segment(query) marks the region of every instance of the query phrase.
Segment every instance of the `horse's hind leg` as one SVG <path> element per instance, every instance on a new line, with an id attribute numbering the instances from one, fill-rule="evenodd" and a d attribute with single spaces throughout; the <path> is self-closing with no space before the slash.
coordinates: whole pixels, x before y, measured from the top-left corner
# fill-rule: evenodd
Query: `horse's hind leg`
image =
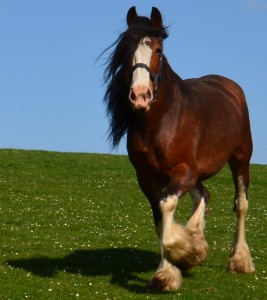
<path id="1" fill-rule="evenodd" d="M 248 208 L 247 190 L 249 183 L 249 164 L 241 165 L 235 157 L 229 163 L 232 172 L 236 190 L 234 210 L 236 214 L 237 222 L 236 235 L 230 261 L 228 265 L 228 271 L 234 271 L 242 273 L 251 273 L 255 271 L 250 252 L 249 248 L 246 241 L 245 234 L 245 220 Z"/>

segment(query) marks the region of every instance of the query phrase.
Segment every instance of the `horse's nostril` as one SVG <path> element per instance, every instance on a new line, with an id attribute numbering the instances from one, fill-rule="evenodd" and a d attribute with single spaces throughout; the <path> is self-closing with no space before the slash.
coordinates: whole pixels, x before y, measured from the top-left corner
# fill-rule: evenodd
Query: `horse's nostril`
<path id="1" fill-rule="evenodd" d="M 147 93 L 147 97 L 149 100 L 152 99 L 152 93 L 150 89 L 148 89 Z"/>
<path id="2" fill-rule="evenodd" d="M 133 89 L 130 91 L 129 98 L 131 101 L 135 101 L 136 99 L 136 95 L 133 90 Z"/>

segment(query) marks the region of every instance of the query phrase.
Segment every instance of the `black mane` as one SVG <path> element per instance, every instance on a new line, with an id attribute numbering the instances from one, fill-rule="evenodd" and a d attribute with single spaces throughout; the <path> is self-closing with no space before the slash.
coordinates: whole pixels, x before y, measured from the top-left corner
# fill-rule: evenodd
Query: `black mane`
<path id="1" fill-rule="evenodd" d="M 107 48 L 104 52 L 115 46 L 107 61 L 107 66 L 105 70 L 104 77 L 107 88 L 104 99 L 107 106 L 107 115 L 110 121 L 109 134 L 108 138 L 110 141 L 113 147 L 117 147 L 121 139 L 127 131 L 133 117 L 133 112 L 128 101 L 128 96 L 130 89 L 131 78 L 128 75 L 128 71 L 131 66 L 134 53 L 137 48 L 139 41 L 146 36 L 164 39 L 168 36 L 166 27 L 162 27 L 160 30 L 156 30 L 152 27 L 150 19 L 145 17 L 138 17 L 134 25 L 130 26 L 125 32 L 121 34 L 114 44 Z"/>

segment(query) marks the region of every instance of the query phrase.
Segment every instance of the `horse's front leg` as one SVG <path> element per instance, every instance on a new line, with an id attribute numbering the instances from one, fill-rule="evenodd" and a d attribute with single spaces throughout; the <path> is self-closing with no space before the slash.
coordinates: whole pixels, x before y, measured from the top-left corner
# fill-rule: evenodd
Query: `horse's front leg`
<path id="1" fill-rule="evenodd" d="M 204 237 L 205 219 L 204 217 L 209 194 L 201 184 L 198 184 L 190 190 L 193 202 L 193 212 L 191 218 L 185 227 L 176 223 L 174 219 L 174 213 L 178 203 L 179 197 L 179 193 L 166 196 L 162 198 L 159 205 L 162 216 L 158 231 L 161 232 L 160 239 L 162 259 L 156 274 L 152 278 L 150 282 L 151 287 L 158 290 L 176 290 L 181 286 L 182 282 L 181 270 L 189 269 L 199 264 L 206 259 L 208 251 L 208 246 Z"/>
<path id="2" fill-rule="evenodd" d="M 205 208 L 205 202 L 200 201 L 198 206 L 186 227 L 175 222 L 174 218 L 174 214 L 178 201 L 179 197 L 175 195 L 170 195 L 160 201 L 160 208 L 162 215 L 162 220 L 159 231 L 161 232 L 160 238 L 161 252 L 162 257 L 159 267 L 157 271 L 150 281 L 150 285 L 152 289 L 169 291 L 176 290 L 182 285 L 182 279 L 181 270 L 186 270 L 195 266 L 205 259 L 207 254 L 207 244 L 204 238 L 203 229 L 204 231 L 202 220 L 204 216 Z"/>
<path id="3" fill-rule="evenodd" d="M 196 254 L 193 236 L 195 228 L 189 228 L 181 225 L 176 222 L 174 218 L 174 214 L 176 207 L 178 203 L 178 197 L 173 195 L 164 199 L 160 202 L 160 206 L 162 213 L 162 230 L 161 243 L 163 250 L 163 255 L 169 262 L 183 270 L 187 270 L 196 265 Z"/>
<path id="4" fill-rule="evenodd" d="M 195 262 L 197 264 L 199 264 L 205 260 L 207 256 L 208 252 L 208 245 L 205 239 L 204 233 L 205 227 L 205 214 L 209 200 L 209 193 L 200 182 L 194 188 L 190 190 L 190 194 L 192 199 L 193 206 L 193 210 L 192 215 L 186 226 L 190 231 L 193 236 L 193 240 L 196 253 Z"/>
<path id="5" fill-rule="evenodd" d="M 156 273 L 149 282 L 149 288 L 160 291 L 168 291 L 177 290 L 181 286 L 182 280 L 181 271 L 166 258 L 166 248 L 163 244 L 163 239 L 166 235 L 170 237 L 170 234 L 168 234 L 168 230 L 171 230 L 170 225 L 173 219 L 173 214 L 177 205 L 178 197 L 174 196 L 169 199 L 161 196 L 161 192 L 162 188 L 160 184 L 155 184 L 154 180 L 151 179 L 148 173 L 143 171 L 137 172 L 137 176 L 139 184 L 142 190 L 150 202 L 153 214 L 155 227 L 160 242 L 161 254 L 161 260 L 158 269 Z M 165 240 L 165 244 L 169 242 Z"/>
<path id="6" fill-rule="evenodd" d="M 208 251 L 208 245 L 204 237 L 206 204 L 208 200 L 209 195 L 206 189 L 199 183 L 189 191 L 193 201 L 193 214 L 185 227 L 176 223 L 173 216 L 178 202 L 178 196 L 170 196 L 160 202 L 160 205 L 163 217 L 162 218 L 162 236 L 161 241 L 163 248 L 164 257 L 168 259 L 168 261 L 172 263 L 183 270 L 189 269 L 201 263 L 206 259 Z"/>
<path id="7" fill-rule="evenodd" d="M 173 263 L 174 259 L 174 252 L 175 244 L 182 242 L 183 230 L 181 226 L 179 233 L 179 225 L 174 222 L 173 215 L 178 202 L 178 196 L 173 195 L 162 199 L 159 205 L 159 210 L 161 213 L 161 220 L 155 223 L 156 228 L 159 238 L 160 242 L 161 254 L 161 261 L 157 271 L 151 279 L 149 283 L 150 288 L 154 290 L 170 291 L 179 289 L 182 283 L 182 277 L 180 269 Z"/>

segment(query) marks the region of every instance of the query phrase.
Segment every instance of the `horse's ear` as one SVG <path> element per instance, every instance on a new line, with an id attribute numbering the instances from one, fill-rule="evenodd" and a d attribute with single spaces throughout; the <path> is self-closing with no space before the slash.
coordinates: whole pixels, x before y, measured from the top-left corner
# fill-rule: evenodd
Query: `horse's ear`
<path id="1" fill-rule="evenodd" d="M 137 15 L 135 6 L 134 6 L 130 8 L 127 14 L 127 22 L 128 26 L 130 26 L 135 23 L 136 19 L 137 19 Z"/>
<path id="2" fill-rule="evenodd" d="M 157 30 L 162 29 L 163 26 L 162 21 L 162 17 L 160 12 L 156 7 L 152 7 L 151 18 L 152 27 Z"/>

